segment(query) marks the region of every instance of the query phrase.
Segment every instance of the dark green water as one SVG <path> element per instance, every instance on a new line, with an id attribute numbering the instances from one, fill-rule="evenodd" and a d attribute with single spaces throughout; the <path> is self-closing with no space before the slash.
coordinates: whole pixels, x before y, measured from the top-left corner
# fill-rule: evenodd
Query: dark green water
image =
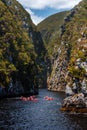
<path id="1" fill-rule="evenodd" d="M 41 89 L 38 96 L 37 96 L 39 100 L 38 102 L 32 102 L 30 101 L 24 102 L 18 99 L 5 99 L 1 101 L 0 102 L 0 130 L 87 130 L 87 116 L 86 114 L 82 115 L 78 114 L 74 114 L 64 113 L 59 110 L 59 109 L 61 106 L 62 101 L 64 97 L 64 93 L 50 92 L 45 89 Z M 45 96 L 50 96 L 55 98 L 57 100 L 50 101 L 46 101 L 42 98 Z"/>

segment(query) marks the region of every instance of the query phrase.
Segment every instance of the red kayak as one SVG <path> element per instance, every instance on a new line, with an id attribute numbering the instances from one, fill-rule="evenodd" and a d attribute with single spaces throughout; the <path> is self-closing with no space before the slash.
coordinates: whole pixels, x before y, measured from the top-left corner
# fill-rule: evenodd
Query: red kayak
<path id="1" fill-rule="evenodd" d="M 19 98 L 23 101 L 32 101 L 37 102 L 38 100 L 34 95 L 33 96 L 27 97 L 20 96 L 22 97 Z"/>
<path id="2" fill-rule="evenodd" d="M 45 96 L 44 99 L 50 101 L 55 99 L 52 97 Z"/>

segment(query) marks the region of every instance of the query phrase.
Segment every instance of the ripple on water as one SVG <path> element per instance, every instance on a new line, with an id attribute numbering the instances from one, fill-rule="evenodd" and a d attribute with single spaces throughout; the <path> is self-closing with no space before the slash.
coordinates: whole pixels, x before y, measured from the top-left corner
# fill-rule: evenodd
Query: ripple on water
<path id="1" fill-rule="evenodd" d="M 65 96 L 64 97 L 64 93 L 52 92 L 50 92 L 44 89 L 41 89 L 40 92 L 40 94 L 36 97 L 40 100 L 37 102 L 30 102 L 32 101 L 24 102 L 22 101 L 17 99 L 13 100 L 14 99 L 9 99 L 0 101 L 0 130 L 87 130 L 87 115 L 78 115 L 66 113 L 62 113 L 59 109 L 61 106 L 62 101 Z M 56 99 L 52 101 L 48 101 L 44 100 L 44 96 L 46 96 L 46 95 L 50 97 L 54 97 Z"/>

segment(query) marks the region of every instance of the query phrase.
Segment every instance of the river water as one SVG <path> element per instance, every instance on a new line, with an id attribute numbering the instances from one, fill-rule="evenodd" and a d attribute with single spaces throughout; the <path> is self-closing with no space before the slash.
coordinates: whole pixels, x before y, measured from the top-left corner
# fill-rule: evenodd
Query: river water
<path id="1" fill-rule="evenodd" d="M 5 99 L 0 101 L 0 130 L 87 130 L 87 116 L 86 114 L 82 115 L 78 114 L 74 114 L 64 113 L 59 110 L 61 106 L 61 104 L 65 96 L 64 93 L 58 92 L 52 92 L 45 90 L 47 89 L 42 89 L 39 91 L 39 95 L 37 96 L 38 100 L 38 102 L 34 102 L 30 101 L 25 102 L 16 98 L 12 99 Z M 56 99 L 52 101 L 48 101 L 44 100 L 44 96 L 50 96 L 55 98 Z"/>

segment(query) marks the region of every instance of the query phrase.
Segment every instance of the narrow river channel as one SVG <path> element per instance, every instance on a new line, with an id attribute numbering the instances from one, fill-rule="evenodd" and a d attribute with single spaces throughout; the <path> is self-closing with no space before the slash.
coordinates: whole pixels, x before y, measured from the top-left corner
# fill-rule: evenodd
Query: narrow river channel
<path id="1" fill-rule="evenodd" d="M 52 92 L 48 91 L 45 89 L 40 89 L 39 91 L 39 95 L 37 96 L 38 100 L 37 102 L 27 101 L 25 102 L 21 100 L 16 98 L 12 99 L 4 99 L 0 101 L 0 130 L 87 130 L 87 116 L 85 113 L 84 115 L 78 114 L 74 114 L 64 113 L 60 111 L 61 104 L 65 96 L 64 93 L 58 92 Z M 56 100 L 48 101 L 44 100 L 44 96 L 48 96 L 56 98 L 54 99 Z"/>

